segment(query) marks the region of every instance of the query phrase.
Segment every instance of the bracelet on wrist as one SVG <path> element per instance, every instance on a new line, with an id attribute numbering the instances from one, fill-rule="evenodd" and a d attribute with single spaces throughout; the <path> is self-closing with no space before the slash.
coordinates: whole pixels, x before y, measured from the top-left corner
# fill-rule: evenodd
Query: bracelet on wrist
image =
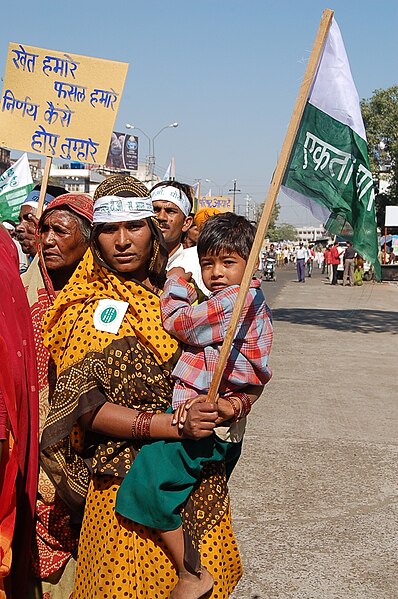
<path id="1" fill-rule="evenodd" d="M 230 404 L 232 408 L 234 413 L 232 418 L 230 420 L 234 422 L 238 421 L 240 417 L 241 408 L 241 404 L 238 397 L 233 396 L 226 396 L 222 399 L 225 399 Z"/>
<path id="2" fill-rule="evenodd" d="M 142 440 L 151 438 L 150 431 L 151 422 L 154 415 L 154 412 L 140 411 L 135 417 L 132 423 L 131 432 L 132 438 Z"/>
<path id="3" fill-rule="evenodd" d="M 235 393 L 235 397 L 240 401 L 241 405 L 241 410 L 239 418 L 243 418 L 249 414 L 252 408 L 252 405 L 250 397 L 246 393 L 242 392 Z"/>

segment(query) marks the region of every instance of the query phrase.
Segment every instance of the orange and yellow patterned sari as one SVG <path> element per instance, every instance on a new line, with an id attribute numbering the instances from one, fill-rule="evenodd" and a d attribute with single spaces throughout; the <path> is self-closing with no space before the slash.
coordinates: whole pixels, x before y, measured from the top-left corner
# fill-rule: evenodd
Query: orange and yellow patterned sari
<path id="1" fill-rule="evenodd" d="M 142 410 L 164 412 L 170 405 L 172 390 L 171 372 L 179 351 L 177 342 L 166 333 L 162 327 L 159 296 L 135 280 L 125 280 L 95 263 L 90 249 L 86 254 L 66 288 L 59 295 L 45 317 L 44 326 L 44 342 L 57 366 L 57 381 L 42 439 L 43 459 L 63 499 L 77 512 L 85 505 L 80 541 L 74 599 L 140 598 L 155 599 L 168 596 L 177 580 L 174 566 L 156 531 L 133 523 L 115 513 L 114 508 L 117 490 L 141 445 L 131 439 L 116 439 L 90 432 L 83 433 L 76 423 L 80 416 L 108 402 Z M 223 465 L 209 467 L 197 490 L 193 493 L 184 509 L 183 520 L 201 554 L 202 562 L 215 577 L 212 599 L 227 599 L 241 576 L 240 559 L 230 522 L 228 493 Z M 94 316 L 99 300 L 107 298 L 128 303 L 129 307 L 117 333 L 102 332 L 94 326 Z"/>

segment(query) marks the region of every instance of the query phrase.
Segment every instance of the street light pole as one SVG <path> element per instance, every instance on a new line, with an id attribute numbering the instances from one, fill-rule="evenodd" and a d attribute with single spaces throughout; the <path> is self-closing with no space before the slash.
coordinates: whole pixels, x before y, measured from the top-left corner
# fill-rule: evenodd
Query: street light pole
<path id="1" fill-rule="evenodd" d="M 234 179 L 233 182 L 233 189 L 228 189 L 230 190 L 228 191 L 233 193 L 233 209 L 236 210 L 236 194 L 241 192 L 241 190 L 239 189 L 237 189 L 237 179 Z"/>
<path id="2" fill-rule="evenodd" d="M 218 183 L 213 180 L 206 178 L 205 181 L 211 183 L 215 184 L 218 188 L 218 195 L 222 196 L 223 195 L 223 191 L 225 186 L 228 182 L 228 181 L 223 184 L 224 185 L 219 185 Z"/>
<path id="3" fill-rule="evenodd" d="M 153 182 L 154 171 L 155 165 L 155 155 L 154 142 L 155 140 L 161 132 L 168 128 L 174 128 L 178 127 L 178 122 L 174 122 L 161 128 L 155 135 L 151 138 L 141 129 L 131 124 L 127 124 L 125 125 L 127 129 L 135 129 L 140 132 L 144 134 L 144 136 L 148 139 L 149 143 L 149 150 L 147 168 L 147 173 L 151 183 Z"/>

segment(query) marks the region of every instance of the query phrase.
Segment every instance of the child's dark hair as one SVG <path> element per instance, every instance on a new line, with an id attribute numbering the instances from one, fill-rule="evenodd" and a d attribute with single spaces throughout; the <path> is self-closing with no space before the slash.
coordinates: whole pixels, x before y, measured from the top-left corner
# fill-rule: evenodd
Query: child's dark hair
<path id="1" fill-rule="evenodd" d="M 205 255 L 215 255 L 236 252 L 244 261 L 248 259 L 255 237 L 255 229 L 251 223 L 245 218 L 230 212 L 215 215 L 209 218 L 202 226 L 200 230 L 197 246 L 197 250 L 199 258 Z"/>

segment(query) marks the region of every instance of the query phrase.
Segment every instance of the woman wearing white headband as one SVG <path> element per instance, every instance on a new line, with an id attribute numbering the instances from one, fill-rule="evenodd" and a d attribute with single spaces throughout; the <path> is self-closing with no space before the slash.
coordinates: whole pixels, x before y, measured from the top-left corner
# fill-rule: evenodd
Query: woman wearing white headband
<path id="1" fill-rule="evenodd" d="M 101 183 L 94 196 L 94 229 L 91 247 L 65 289 L 58 296 L 44 321 L 44 342 L 57 366 L 57 378 L 49 415 L 42 437 L 43 462 L 57 484 L 59 494 L 73 509 L 76 515 L 85 508 L 80 540 L 74 599 L 155 599 L 169 597 L 177 581 L 176 568 L 156 531 L 134 523 L 114 513 L 116 494 L 141 445 L 151 439 L 181 439 L 177 426 L 172 425 L 173 414 L 166 412 L 170 405 L 172 390 L 171 372 L 180 352 L 177 343 L 162 327 L 158 289 L 163 285 L 167 254 L 146 187 L 131 177 L 113 176 Z M 211 465 L 185 506 L 182 516 L 189 544 L 185 559 L 188 564 L 195 564 L 201 547 L 212 547 L 212 552 L 202 552 L 202 562 L 215 579 L 215 597 L 222 599 L 229 597 L 241 575 L 240 559 L 230 522 L 229 503 L 224 467 Z M 210 436 L 219 415 L 214 405 L 204 402 L 189 412 L 181 438 L 195 439 Z M 198 598 L 207 588 L 200 591 L 202 576 L 198 573 Z M 202 502 L 207 500 L 206 517 L 201 517 Z M 228 564 L 227 568 L 218 567 L 219 563 Z"/>

